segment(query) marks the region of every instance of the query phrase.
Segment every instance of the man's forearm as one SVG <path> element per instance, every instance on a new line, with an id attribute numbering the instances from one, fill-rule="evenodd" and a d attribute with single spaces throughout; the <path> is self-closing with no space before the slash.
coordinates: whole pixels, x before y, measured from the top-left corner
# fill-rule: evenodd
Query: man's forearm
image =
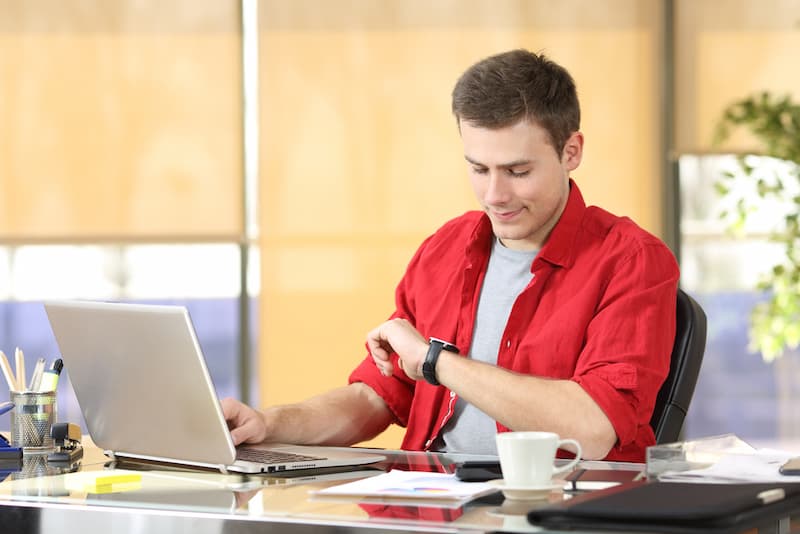
<path id="1" fill-rule="evenodd" d="M 269 433 L 269 440 L 297 444 L 347 446 L 373 438 L 385 429 L 392 421 L 392 415 L 382 398 L 375 393 L 370 387 L 362 383 L 355 383 L 294 404 L 276 406 L 265 409 L 263 413 Z"/>
<path id="2" fill-rule="evenodd" d="M 443 352 L 437 365 L 437 376 L 440 382 L 450 388 L 466 401 L 472 404 L 503 425 L 513 430 L 537 430 L 554 432 L 565 438 L 577 439 L 581 444 L 585 458 L 596 459 L 604 458 L 616 441 L 616 434 L 606 415 L 578 384 L 567 380 L 554 380 L 523 375 L 491 365 Z"/>

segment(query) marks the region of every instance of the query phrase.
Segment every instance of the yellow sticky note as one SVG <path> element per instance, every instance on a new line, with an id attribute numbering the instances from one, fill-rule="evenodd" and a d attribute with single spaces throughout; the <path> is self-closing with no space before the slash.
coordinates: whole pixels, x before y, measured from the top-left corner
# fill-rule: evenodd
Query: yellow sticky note
<path id="1" fill-rule="evenodd" d="M 141 483 L 142 477 L 141 473 L 125 471 L 89 471 L 87 472 L 70 473 L 65 481 L 66 488 L 72 491 L 78 491 L 90 493 L 107 493 L 121 491 L 129 491 L 141 488 Z"/>
<path id="2" fill-rule="evenodd" d="M 125 482 L 109 484 L 105 484 L 85 487 L 84 490 L 88 493 L 98 494 L 117 493 L 141 489 L 142 485 L 140 480 L 133 482 Z"/>

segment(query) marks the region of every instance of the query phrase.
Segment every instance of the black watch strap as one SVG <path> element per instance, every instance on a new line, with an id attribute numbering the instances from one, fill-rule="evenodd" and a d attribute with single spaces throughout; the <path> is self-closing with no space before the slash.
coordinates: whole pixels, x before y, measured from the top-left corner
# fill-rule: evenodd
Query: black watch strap
<path id="1" fill-rule="evenodd" d="M 429 339 L 429 348 L 422 366 L 422 373 L 425 380 L 432 385 L 441 385 L 436 377 L 436 364 L 442 350 L 447 350 L 457 354 L 461 351 L 456 346 L 448 342 L 433 337 Z"/>

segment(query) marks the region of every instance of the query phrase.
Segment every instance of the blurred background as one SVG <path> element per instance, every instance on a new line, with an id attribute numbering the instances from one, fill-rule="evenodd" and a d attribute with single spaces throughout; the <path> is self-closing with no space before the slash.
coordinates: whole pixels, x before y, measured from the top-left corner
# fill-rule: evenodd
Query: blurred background
<path id="1" fill-rule="evenodd" d="M 800 441 L 798 352 L 790 348 L 771 361 L 748 348 L 749 310 L 765 296 L 755 284 L 778 255 L 767 225 L 754 221 L 735 237 L 726 229 L 714 183 L 736 163 L 733 154 L 761 151 L 755 139 L 737 132 L 723 146 L 712 144 L 714 127 L 726 106 L 758 90 L 799 97 L 800 0 L 248 0 L 0 0 L 0 348 L 8 355 L 22 347 L 30 370 L 37 358 L 59 355 L 42 307 L 42 300 L 70 298 L 182 304 L 188 306 L 220 396 L 235 396 L 257 405 L 291 402 L 345 383 L 350 370 L 364 357 L 364 334 L 392 313 L 394 287 L 419 243 L 448 219 L 475 207 L 450 106 L 450 91 L 461 71 L 485 56 L 518 47 L 544 53 L 572 72 L 581 97 L 586 145 L 583 165 L 573 173 L 588 202 L 629 217 L 665 240 L 682 262 L 682 286 L 702 304 L 709 318 L 709 346 L 684 434 L 691 438 L 731 432 L 752 443 L 791 446 Z M 59 420 L 81 422 L 66 368 L 59 386 Z M 397 448 L 403 430 L 394 427 L 370 444 Z"/>

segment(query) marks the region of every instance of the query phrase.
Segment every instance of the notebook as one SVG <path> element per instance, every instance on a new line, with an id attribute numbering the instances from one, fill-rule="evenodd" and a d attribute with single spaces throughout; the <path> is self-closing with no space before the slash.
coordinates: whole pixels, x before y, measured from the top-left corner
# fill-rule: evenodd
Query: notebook
<path id="1" fill-rule="evenodd" d="M 92 440 L 110 456 L 162 462 L 246 473 L 268 473 L 299 469 L 362 465 L 384 460 L 384 456 L 345 448 L 302 446 L 282 444 L 234 446 L 187 309 L 181 306 L 74 301 L 45 303 L 45 309 Z"/>

